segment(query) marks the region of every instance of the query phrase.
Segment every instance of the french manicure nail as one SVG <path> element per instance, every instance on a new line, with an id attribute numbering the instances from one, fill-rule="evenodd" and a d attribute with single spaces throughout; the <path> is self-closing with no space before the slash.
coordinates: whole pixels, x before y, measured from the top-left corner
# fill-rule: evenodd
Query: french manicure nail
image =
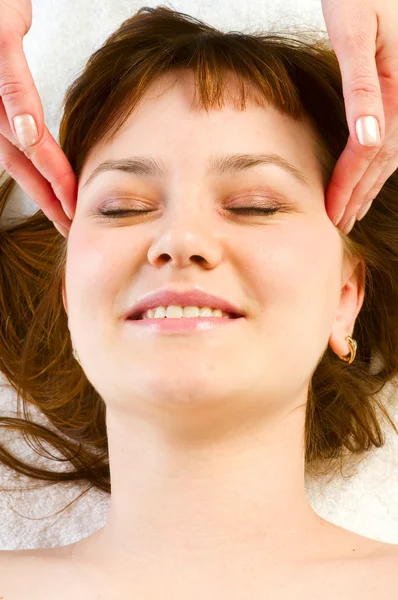
<path id="1" fill-rule="evenodd" d="M 61 225 L 55 222 L 53 222 L 54 227 L 58 230 L 60 234 L 67 238 L 69 233 L 66 228 L 65 228 Z"/>
<path id="2" fill-rule="evenodd" d="M 72 221 L 73 219 L 71 212 L 65 205 L 61 203 L 64 211 L 68 218 Z"/>
<path id="3" fill-rule="evenodd" d="M 344 208 L 340 214 L 337 218 L 335 223 L 336 227 L 341 220 L 345 212 L 346 207 L 344 207 Z"/>
<path id="4" fill-rule="evenodd" d="M 378 122 L 376 118 L 372 116 L 365 116 L 360 118 L 356 122 L 356 132 L 358 141 L 361 145 L 368 146 L 375 146 L 379 145 L 380 141 L 380 132 Z"/>
<path id="5" fill-rule="evenodd" d="M 357 220 L 359 221 L 366 215 L 372 204 L 373 200 L 372 200 L 369 202 L 364 206 L 361 209 L 358 213 L 357 216 Z"/>
<path id="6" fill-rule="evenodd" d="M 38 132 L 36 124 L 34 119 L 32 115 L 28 114 L 20 114 L 22 115 L 15 116 L 13 120 L 15 129 L 19 143 L 24 149 L 36 143 L 38 139 Z"/>
<path id="7" fill-rule="evenodd" d="M 356 216 L 354 215 L 346 225 L 344 233 L 347 235 L 348 235 L 353 227 L 354 224 L 356 220 Z"/>

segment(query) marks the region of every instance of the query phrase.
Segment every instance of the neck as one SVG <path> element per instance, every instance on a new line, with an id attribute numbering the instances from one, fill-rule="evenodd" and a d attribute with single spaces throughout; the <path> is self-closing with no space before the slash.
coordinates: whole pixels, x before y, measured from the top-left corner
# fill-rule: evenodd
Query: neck
<path id="1" fill-rule="evenodd" d="M 136 417 L 107 412 L 108 445 L 111 470 L 111 499 L 107 522 L 96 538 L 96 551 L 114 557 L 145 556 L 161 559 L 173 556 L 188 560 L 234 553 L 239 555 L 251 548 L 259 548 L 267 555 L 304 556 L 306 543 L 309 552 L 313 552 L 313 541 L 318 534 L 317 544 L 327 522 L 320 518 L 309 505 L 305 491 L 304 448 L 305 405 L 284 414 L 247 416 L 248 410 L 231 424 L 223 415 L 223 432 L 215 415 L 189 417 L 185 428 L 177 427 L 170 415 L 157 424 Z"/>

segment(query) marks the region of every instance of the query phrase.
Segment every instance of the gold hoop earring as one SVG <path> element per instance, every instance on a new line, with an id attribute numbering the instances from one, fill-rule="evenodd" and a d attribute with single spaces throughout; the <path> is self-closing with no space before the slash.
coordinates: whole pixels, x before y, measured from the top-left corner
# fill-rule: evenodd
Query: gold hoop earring
<path id="1" fill-rule="evenodd" d="M 350 357 L 338 355 L 339 358 L 344 361 L 348 362 L 348 364 L 351 364 L 354 360 L 356 355 L 357 347 L 357 341 L 352 338 L 351 336 L 347 336 L 345 339 L 350 348 Z"/>

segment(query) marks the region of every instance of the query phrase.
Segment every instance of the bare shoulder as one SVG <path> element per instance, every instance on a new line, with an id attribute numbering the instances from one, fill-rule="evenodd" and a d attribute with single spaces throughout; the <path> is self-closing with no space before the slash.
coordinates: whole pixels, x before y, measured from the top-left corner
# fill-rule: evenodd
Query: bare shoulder
<path id="1" fill-rule="evenodd" d="M 377 598 L 379 600 L 389 600 L 396 595 L 398 564 L 398 545 L 394 544 L 382 543 L 375 553 L 364 559 L 361 571 L 363 573 L 364 589 L 363 600 L 372 600 Z"/>
<path id="2" fill-rule="evenodd" d="M 328 523 L 329 531 L 329 535 L 324 537 L 324 542 L 323 546 L 327 557 L 332 557 L 337 560 L 341 559 L 344 562 L 353 560 L 359 563 L 363 560 L 365 565 L 367 561 L 375 561 L 375 564 L 385 564 L 387 566 L 396 559 L 398 559 L 398 544 L 388 543 L 364 536 L 336 525 L 332 523 Z M 315 546 L 315 548 L 319 547 L 319 542 Z"/>
<path id="3" fill-rule="evenodd" d="M 363 538 L 363 547 L 357 558 L 352 560 L 344 560 L 340 563 L 339 578 L 345 590 L 350 591 L 347 595 L 343 595 L 343 589 L 341 589 L 341 598 L 361 598 L 361 600 L 389 600 L 396 595 L 396 591 L 398 564 L 398 545 L 374 540 Z M 336 578 L 336 570 L 331 568 L 329 572 L 330 577 L 328 579 L 330 590 L 333 586 L 333 582 Z M 361 548 L 358 543 L 358 550 Z"/>
<path id="4" fill-rule="evenodd" d="M 3 565 L 10 568 L 15 564 L 19 564 L 23 563 L 28 564 L 45 563 L 46 561 L 63 559 L 66 563 L 66 559 L 70 558 L 73 550 L 80 543 L 74 543 L 65 546 L 45 548 L 41 549 L 39 548 L 8 551 L 0 551 L 0 567 Z"/>
<path id="5" fill-rule="evenodd" d="M 47 558 L 55 557 L 53 551 L 57 549 L 27 549 L 29 550 L 0 551 L 0 573 L 3 573 L 5 569 L 10 569 L 15 568 L 15 565 L 28 564 L 35 559 L 42 561 Z M 1 594 L 0 599 L 1 600 Z"/>
<path id="6" fill-rule="evenodd" d="M 65 581 L 67 573 L 64 562 L 56 559 L 53 551 L 57 549 L 34 549 L 30 550 L 0 551 L 0 600 L 24 600 L 28 598 L 31 600 L 43 600 L 54 597 L 54 591 L 59 585 L 59 581 Z"/>
<path id="7" fill-rule="evenodd" d="M 0 582 L 2 582 L 4 578 L 4 574 L 6 574 L 9 569 L 15 564 L 15 554 L 18 554 L 18 552 L 8 551 L 0 551 Z M 0 600 L 3 595 L 0 594 Z M 2 591 L 0 587 L 0 592 Z"/>
<path id="8" fill-rule="evenodd" d="M 14 574 L 19 571 L 22 566 L 28 565 L 30 561 L 28 559 L 36 558 L 38 560 L 42 561 L 45 555 L 40 549 L 33 549 L 35 550 L 30 550 L 0 551 L 0 586 L 4 583 L 5 579 L 4 575 L 9 575 Z M 0 588 L 0 600 L 2 600 L 2 595 L 3 589 Z M 8 576 L 6 580 L 9 581 Z"/>
<path id="9" fill-rule="evenodd" d="M 398 544 L 393 544 L 382 542 L 381 544 L 380 542 L 380 547 L 376 552 L 376 556 L 380 556 L 380 558 L 383 558 L 398 559 Z"/>
<path id="10" fill-rule="evenodd" d="M 379 564 L 381 568 L 388 568 L 392 566 L 398 567 L 398 544 L 387 543 L 369 539 L 369 541 L 374 543 L 369 544 L 367 551 L 364 552 L 363 557 L 365 561 L 374 561 L 375 565 Z"/>
<path id="11" fill-rule="evenodd" d="M 326 600 L 333 600 L 337 597 L 343 600 L 358 598 L 362 600 L 389 600 L 395 596 L 398 566 L 398 545 L 373 540 L 369 540 L 368 548 L 363 547 L 354 557 L 332 560 L 327 568 L 317 571 L 309 568 L 304 579 L 308 581 L 308 588 L 305 595 L 297 595 L 298 577 L 291 577 L 294 589 L 285 591 L 284 599 L 310 597 L 314 590 L 319 590 L 319 596 Z M 54 597 L 54 590 L 57 589 L 57 600 L 64 600 L 72 598 L 82 598 L 89 600 L 95 597 L 91 579 L 88 583 L 73 566 L 69 556 L 74 545 L 63 547 L 55 548 L 9 551 L 0 551 L 0 600 L 46 600 Z M 63 591 L 60 587 L 59 582 L 69 582 Z M 125 593 L 113 598 L 126 597 Z M 269 592 L 269 580 L 265 584 Z M 280 599 L 279 595 L 275 593 L 273 597 Z"/>
<path id="12" fill-rule="evenodd" d="M 15 556 L 18 555 L 18 551 L 0 551 L 0 600 L 19 600 L 19 596 L 16 590 L 17 584 L 16 585 L 17 577 L 21 575 L 21 571 L 18 572 L 18 558 Z"/>

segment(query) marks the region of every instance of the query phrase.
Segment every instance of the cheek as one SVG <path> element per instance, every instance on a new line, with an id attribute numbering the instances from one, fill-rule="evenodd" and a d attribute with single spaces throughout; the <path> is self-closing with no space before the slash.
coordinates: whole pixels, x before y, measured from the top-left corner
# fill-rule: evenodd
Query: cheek
<path id="1" fill-rule="evenodd" d="M 253 282 L 256 296 L 261 302 L 262 307 L 280 323 L 281 316 L 296 318 L 298 313 L 306 320 L 321 322 L 333 318 L 340 294 L 340 289 L 342 262 L 342 248 L 340 238 L 333 227 L 316 227 L 312 224 L 308 228 L 302 220 L 299 228 L 296 223 L 291 227 L 287 225 L 268 237 L 266 243 L 256 244 L 254 252 L 245 255 L 245 261 L 253 266 Z M 257 277 L 257 283 L 255 283 L 254 273 Z"/>
<path id="2" fill-rule="evenodd" d="M 128 268 L 128 261 L 121 260 L 122 244 L 120 250 L 116 247 L 117 241 L 114 236 L 96 235 L 90 235 L 87 230 L 81 235 L 75 235 L 68 248 L 68 253 L 66 269 L 66 280 L 69 309 L 75 312 L 76 318 L 82 321 L 88 319 L 92 323 L 97 320 L 103 324 L 109 321 L 110 315 L 120 316 L 123 311 L 123 306 L 118 313 L 115 304 L 123 287 L 122 281 L 123 277 L 123 263 Z"/>
<path id="3" fill-rule="evenodd" d="M 263 346 L 265 359 L 272 361 L 272 366 L 281 365 L 282 373 L 288 368 L 302 374 L 303 381 L 307 381 L 321 354 L 326 348 L 335 317 L 340 295 L 341 267 L 341 239 L 324 231 L 315 233 L 313 227 L 309 229 L 293 227 L 289 232 L 287 227 L 285 231 L 280 230 L 271 241 L 271 235 L 263 247 L 262 254 L 247 256 L 246 260 L 252 259 L 254 265 L 253 274 L 253 294 L 259 301 L 261 313 L 257 316 L 255 331 L 256 339 Z M 254 270 L 258 276 L 255 280 Z"/>
<path id="4" fill-rule="evenodd" d="M 291 319 L 290 326 L 295 339 L 300 339 L 303 348 L 307 348 L 310 355 L 317 357 L 320 349 L 326 345 L 334 323 L 341 293 L 342 249 L 340 237 L 333 227 L 319 227 L 318 231 L 312 228 L 306 235 L 295 240 L 294 249 L 294 254 L 289 256 L 290 264 L 290 279 L 289 283 Z"/>

